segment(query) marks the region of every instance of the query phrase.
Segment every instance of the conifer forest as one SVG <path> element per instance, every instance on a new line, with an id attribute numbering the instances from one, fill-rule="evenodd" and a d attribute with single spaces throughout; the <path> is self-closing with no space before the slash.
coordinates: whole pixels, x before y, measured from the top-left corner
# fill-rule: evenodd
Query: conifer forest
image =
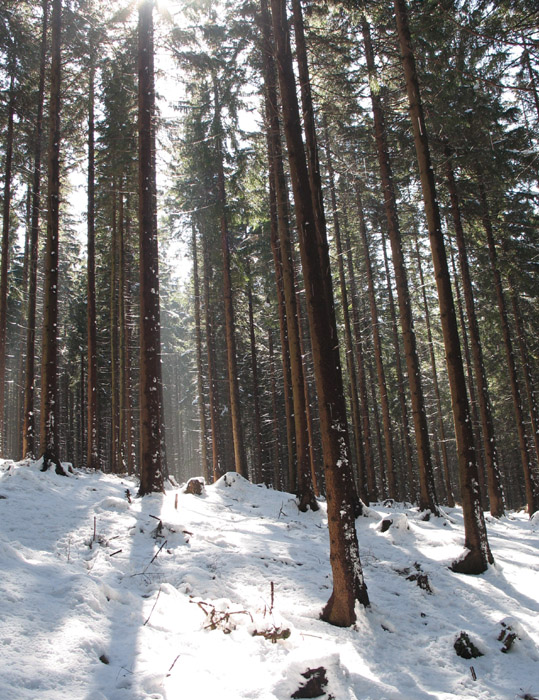
<path id="1" fill-rule="evenodd" d="M 274 491 L 294 493 L 299 512 L 317 511 L 326 501 L 333 586 L 321 614 L 324 621 L 347 628 L 370 603 L 355 520 L 372 503 L 410 503 L 427 519 L 443 515 L 443 508 L 462 507 L 464 549 L 451 565 L 453 573 L 482 574 L 496 561 L 485 522 L 525 508 L 530 519 L 539 508 L 539 10 L 533 0 L 288 0 L 2 0 L 0 7 L 0 203 L 2 215 L 0 271 L 0 458 L 42 460 L 40 469 L 67 473 L 69 468 L 137 477 L 138 496 L 164 492 L 165 485 L 202 477 L 209 486 L 231 472 Z"/>

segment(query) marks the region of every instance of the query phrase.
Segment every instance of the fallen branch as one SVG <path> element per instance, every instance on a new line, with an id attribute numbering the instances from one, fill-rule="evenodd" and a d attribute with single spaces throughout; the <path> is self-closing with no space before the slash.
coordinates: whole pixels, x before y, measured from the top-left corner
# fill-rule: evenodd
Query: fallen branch
<path id="1" fill-rule="evenodd" d="M 143 624 L 143 626 L 147 626 L 146 625 L 149 621 L 157 604 L 161 591 L 161 587 L 160 587 L 155 601 L 151 611 L 148 617 Z"/>

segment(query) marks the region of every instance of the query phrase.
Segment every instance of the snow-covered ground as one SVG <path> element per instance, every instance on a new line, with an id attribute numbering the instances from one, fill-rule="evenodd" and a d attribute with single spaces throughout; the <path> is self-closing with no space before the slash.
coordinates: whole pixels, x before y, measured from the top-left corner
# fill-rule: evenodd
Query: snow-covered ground
<path id="1" fill-rule="evenodd" d="M 255 486 L 231 473 L 196 497 L 171 488 L 164 494 L 137 499 L 135 480 L 79 470 L 67 477 L 40 472 L 37 464 L 4 462 L 0 464 L 0 699 L 5 700 L 192 700 L 289 699 L 306 680 L 301 673 L 323 666 L 326 670 L 325 698 L 337 700 L 417 700 L 457 698 L 508 700 L 539 697 L 539 521 L 530 521 L 524 513 L 512 513 L 498 522 L 486 516 L 495 565 L 479 578 L 453 574 L 447 566 L 462 550 L 463 536 L 461 510 L 447 510 L 447 517 L 421 521 L 415 509 L 401 505 L 371 507 L 357 522 L 362 561 L 372 606 L 360 611 L 355 629 L 337 629 L 317 619 L 332 590 L 324 503 L 319 513 L 300 514 L 291 495 Z M 456 656 L 454 641 L 463 630 L 484 655 L 468 660 Z M 513 646 L 504 654 L 500 633 L 517 634 Z M 393 525 L 382 533 L 382 518 L 392 517 Z"/>

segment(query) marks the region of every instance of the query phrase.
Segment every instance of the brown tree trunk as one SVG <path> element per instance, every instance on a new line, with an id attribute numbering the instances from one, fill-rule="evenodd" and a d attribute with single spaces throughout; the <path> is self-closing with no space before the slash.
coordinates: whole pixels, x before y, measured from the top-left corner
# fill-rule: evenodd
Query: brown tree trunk
<path id="1" fill-rule="evenodd" d="M 487 239 L 487 244 L 491 266 L 499 314 L 513 403 L 521 462 L 524 479 L 528 512 L 531 517 L 539 508 L 539 487 L 532 469 L 531 454 L 525 429 L 520 387 L 517 374 L 512 339 L 508 319 L 505 298 L 503 292 L 501 275 L 499 270 L 493 230 L 482 173 L 478 173 L 479 187 L 483 224 Z"/>
<path id="2" fill-rule="evenodd" d="M 513 280 L 510 274 L 508 281 L 509 285 L 515 328 L 525 385 L 532 431 L 534 442 L 536 462 L 539 466 L 539 409 L 536 398 L 530 363 L 530 359 L 525 335 L 522 322 L 520 307 Z"/>
<path id="3" fill-rule="evenodd" d="M 357 376 L 354 358 L 353 345 L 347 285 L 344 266 L 342 240 L 337 203 L 335 180 L 327 120 L 324 114 L 324 127 L 326 147 L 326 156 L 329 179 L 329 184 L 336 251 L 343 319 L 346 360 L 350 387 L 350 399 L 352 423 L 352 428 L 358 463 L 357 472 L 360 472 L 359 462 L 363 457 L 363 442 L 361 430 L 361 417 L 359 401 Z M 364 469 L 363 463 L 360 469 Z"/>
<path id="4" fill-rule="evenodd" d="M 370 28 L 364 16 L 362 26 L 366 58 L 370 79 L 370 93 L 372 105 L 378 158 L 382 183 L 389 238 L 390 240 L 403 339 L 411 397 L 412 411 L 415 430 L 420 487 L 419 504 L 421 509 L 436 512 L 436 497 L 425 405 L 415 336 L 406 269 L 402 247 L 395 192 L 388 148 L 384 114 L 380 94 L 373 88 L 376 83 L 376 69 L 370 34 Z"/>
<path id="5" fill-rule="evenodd" d="M 364 341 L 358 307 L 359 300 L 350 240 L 348 232 L 345 228 L 345 237 L 348 277 L 352 307 L 352 317 L 354 334 L 355 354 L 358 371 L 358 381 L 362 434 L 363 443 L 357 456 L 359 473 L 359 495 L 367 503 L 378 500 L 374 463 L 367 384 L 365 365 L 365 354 Z"/>
<path id="6" fill-rule="evenodd" d="M 155 221 L 156 201 L 154 158 L 152 153 L 155 105 L 153 48 L 153 0 L 143 0 L 139 6 L 138 44 L 138 77 L 139 185 L 140 316 L 140 496 L 163 490 L 164 482 L 162 454 L 161 354 L 158 255 L 158 241 Z"/>
<path id="7" fill-rule="evenodd" d="M 203 235 L 203 278 L 204 300 L 205 329 L 207 356 L 208 380 L 209 407 L 212 442 L 212 473 L 214 483 L 222 476 L 221 457 L 221 436 L 220 413 L 220 404 L 216 370 L 212 307 L 210 301 L 210 269 L 209 252 L 207 239 Z"/>
<path id="8" fill-rule="evenodd" d="M 258 376 L 258 368 L 255 331 L 253 303 L 252 283 L 249 274 L 248 285 L 248 307 L 249 327 L 250 345 L 251 367 L 253 385 L 254 431 L 255 452 L 254 479 L 254 483 L 261 483 L 262 479 L 262 426 L 260 406 L 260 390 Z"/>
<path id="9" fill-rule="evenodd" d="M 483 510 L 486 510 L 486 504 L 488 503 L 487 492 L 487 482 L 485 472 L 485 468 L 482 450 L 478 446 L 481 441 L 480 436 L 480 424 L 477 407 L 478 402 L 477 399 L 473 374 L 469 340 L 466 321 L 455 260 L 453 248 L 449 241 L 449 250 L 451 258 L 451 266 L 455 291 L 456 308 L 460 324 L 460 328 L 470 401 L 470 405 L 476 450 L 477 463 Z"/>
<path id="10" fill-rule="evenodd" d="M 28 300 L 26 346 L 22 440 L 22 457 L 35 456 L 35 431 L 34 408 L 36 312 L 39 226 L 41 199 L 41 167 L 44 101 L 47 42 L 48 14 L 49 0 L 43 0 L 42 7 L 43 14 L 40 53 L 40 69 L 37 102 L 37 111 L 34 138 L 34 158 L 32 184 L 31 223 L 31 233 L 29 247 L 28 280 Z"/>
<path id="11" fill-rule="evenodd" d="M 41 409 L 40 448 L 43 459 L 43 469 L 47 469 L 54 462 L 57 471 L 62 471 L 59 460 L 58 428 L 59 419 L 57 381 L 58 365 L 58 268 L 59 264 L 58 251 L 60 204 L 60 157 L 61 63 L 62 19 L 62 0 L 53 0 L 51 23 L 52 32 L 51 41 L 51 68 L 49 114 L 48 177 L 48 186 L 47 201 L 48 206 L 47 233 L 44 273 L 44 305 L 41 385 Z"/>
<path id="12" fill-rule="evenodd" d="M 228 377 L 234 454 L 235 470 L 245 478 L 249 478 L 245 449 L 241 411 L 237 358 L 233 296 L 231 277 L 230 247 L 227 211 L 227 206 L 223 160 L 221 125 L 220 113 L 221 107 L 216 78 L 214 84 L 214 133 L 216 153 L 217 183 L 221 232 L 221 244 L 223 264 L 223 288 Z"/>
<path id="13" fill-rule="evenodd" d="M 89 82 L 88 146 L 88 203 L 87 226 L 87 316 L 87 432 L 87 466 L 91 469 L 99 469 L 98 426 L 98 397 L 96 296 L 95 243 L 95 166 L 94 109 L 95 69 L 92 60 Z"/>
<path id="14" fill-rule="evenodd" d="M 204 479 L 208 484 L 210 480 L 210 473 L 207 449 L 207 435 L 206 414 L 204 397 L 203 382 L 202 341 L 201 316 L 201 309 L 200 286 L 198 266 L 198 256 L 196 234 L 194 223 L 192 225 L 192 239 L 191 244 L 193 264 L 193 271 L 195 326 L 196 356 L 197 374 L 197 387 L 200 429 L 200 453 Z"/>
<path id="15" fill-rule="evenodd" d="M 326 482 L 331 561 L 333 576 L 333 592 L 322 614 L 324 620 L 340 626 L 351 626 L 356 620 L 355 601 L 368 606 L 369 600 L 361 568 L 354 516 L 354 505 L 350 493 L 353 483 L 347 427 L 346 407 L 340 362 L 330 271 L 329 266 L 323 267 L 320 249 L 327 246 L 327 240 L 319 238 L 326 231 L 316 230 L 313 200 L 322 193 L 311 193 L 307 163 L 302 141 L 299 108 L 296 92 L 285 2 L 281 0 L 272 0 L 273 25 L 285 131 L 294 197 L 311 338 L 319 407 L 320 427 Z"/>
<path id="16" fill-rule="evenodd" d="M 501 517 L 505 511 L 505 505 L 501 481 L 500 466 L 496 445 L 487 378 L 484 367 L 483 354 L 473 293 L 473 289 L 463 228 L 461 219 L 459 199 L 452 165 L 450 148 L 446 146 L 445 150 L 447 183 L 451 201 L 451 208 L 459 261 L 459 268 L 463 286 L 463 290 L 470 337 L 472 356 L 478 399 L 483 445 L 487 475 L 488 490 L 491 514 L 495 517 Z"/>
<path id="17" fill-rule="evenodd" d="M 356 183 L 356 194 L 358 210 L 361 212 L 359 226 L 363 250 L 369 297 L 369 301 L 374 347 L 374 354 L 382 414 L 382 419 L 384 438 L 388 494 L 390 498 L 397 499 L 397 488 L 395 470 L 395 462 L 392 435 L 392 429 L 388 393 L 382 351 L 382 344 L 380 334 L 378 312 L 367 230 L 359 184 Z"/>
<path id="18" fill-rule="evenodd" d="M 290 366 L 297 466 L 295 479 L 290 478 L 289 488 L 297 492 L 300 510 L 304 511 L 308 509 L 317 510 L 318 506 L 314 493 L 309 446 L 310 442 L 309 437 L 307 415 L 307 402 L 305 388 L 305 375 L 302 356 L 298 308 L 296 296 L 293 256 L 290 235 L 288 193 L 284 171 L 277 96 L 276 75 L 271 43 L 271 33 L 270 20 L 266 1 L 262 0 L 261 5 L 262 17 L 264 72 L 266 95 L 266 113 L 268 136 L 268 157 L 270 177 L 272 177 L 277 208 L 277 228 L 286 317 Z"/>
<path id="19" fill-rule="evenodd" d="M 120 196 L 117 177 L 113 177 L 112 188 L 113 205 L 110 250 L 110 286 L 109 309 L 110 355 L 110 366 L 111 370 L 110 381 L 111 416 L 110 472 L 119 474 L 120 454 L 120 429 L 119 424 L 120 420 L 119 405 L 119 337 L 118 292 L 118 252 L 119 248 L 118 219 L 118 200 Z"/>
<path id="20" fill-rule="evenodd" d="M 471 418 L 469 408 L 455 311 L 437 201 L 434 174 L 431 162 L 426 129 L 408 23 L 405 0 L 395 0 L 394 4 L 403 66 L 423 195 L 438 295 L 455 430 L 465 533 L 465 546 L 469 551 L 452 565 L 453 570 L 461 573 L 478 574 L 484 571 L 493 560 L 488 541 L 481 504 Z"/>
<path id="21" fill-rule="evenodd" d="M 418 268 L 427 336 L 427 340 L 437 412 L 439 435 L 439 440 L 442 456 L 443 473 L 444 483 L 447 500 L 447 505 L 451 508 L 455 507 L 455 503 L 449 468 L 449 461 L 446 441 L 446 437 L 438 377 L 438 372 L 436 362 L 428 301 L 427 297 L 423 267 L 417 232 L 414 230 L 415 247 L 416 257 Z"/>
<path id="22" fill-rule="evenodd" d="M 268 331 L 268 349 L 270 370 L 271 390 L 272 420 L 272 434 L 273 440 L 272 451 L 272 479 L 267 475 L 265 479 L 265 483 L 273 486 L 274 489 L 280 490 L 282 477 L 280 461 L 280 437 L 278 413 L 277 389 L 277 385 L 275 368 L 273 334 L 270 328 Z"/>
<path id="23" fill-rule="evenodd" d="M 1 253 L 0 276 L 0 457 L 4 457 L 6 445 L 5 426 L 5 403 L 6 343 L 7 321 L 8 272 L 9 268 L 10 224 L 13 148 L 15 101 L 15 80 L 12 72 L 10 78 L 7 133 L 5 146 L 4 171 L 3 212 L 2 219 L 3 223 Z"/>
<path id="24" fill-rule="evenodd" d="M 408 482 L 403 495 L 413 502 L 417 499 L 417 483 L 415 471 L 409 420 L 408 409 L 405 391 L 405 379 L 402 364 L 395 306 L 387 253 L 385 235 L 381 227 L 382 247 L 387 284 L 388 296 L 394 348 L 396 369 L 398 386 L 398 394 L 401 416 Z"/>
<path id="25" fill-rule="evenodd" d="M 280 469 L 280 478 L 278 482 L 283 488 L 288 487 L 293 490 L 292 484 L 296 484 L 296 461 L 294 413 L 292 395 L 292 385 L 290 361 L 290 349 L 288 339 L 287 322 L 280 246 L 278 232 L 277 207 L 274 178 L 270 171 L 269 178 L 270 239 L 274 263 L 279 319 L 279 326 L 281 350 L 281 361 L 283 376 L 283 388 L 287 444 L 287 466 L 286 473 Z"/>

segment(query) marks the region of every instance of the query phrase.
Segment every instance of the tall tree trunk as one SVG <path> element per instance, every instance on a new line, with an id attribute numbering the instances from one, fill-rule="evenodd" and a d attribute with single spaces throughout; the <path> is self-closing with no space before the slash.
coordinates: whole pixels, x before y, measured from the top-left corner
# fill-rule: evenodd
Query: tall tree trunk
<path id="1" fill-rule="evenodd" d="M 398 395 L 401 414 L 403 437 L 406 457 L 407 477 L 407 486 L 403 495 L 408 497 L 412 501 L 417 500 L 417 484 L 412 447 L 409 418 L 405 390 L 405 379 L 402 365 L 396 313 L 386 246 L 385 233 L 381 227 L 382 248 L 387 285 L 390 314 L 394 349 L 398 388 Z"/>
<path id="2" fill-rule="evenodd" d="M 52 30 L 51 43 L 51 68 L 49 114 L 48 179 L 47 202 L 48 206 L 46 251 L 45 256 L 43 339 L 41 380 L 41 417 L 40 440 L 43 459 L 43 469 L 48 469 L 52 462 L 56 465 L 56 470 L 62 472 L 59 460 L 58 430 L 59 420 L 57 381 L 58 367 L 58 293 L 60 190 L 60 157 L 61 63 L 62 19 L 62 0 L 53 0 L 51 23 Z"/>
<path id="3" fill-rule="evenodd" d="M 118 435 L 119 469 L 121 473 L 128 471 L 128 460 L 129 440 L 127 426 L 127 420 L 129 409 L 129 357 L 127 341 L 128 337 L 126 325 L 126 286 L 125 273 L 126 269 L 125 256 L 125 233 L 124 182 L 123 176 L 120 176 L 119 183 L 118 198 L 118 332 L 119 358 L 118 369 L 119 375 L 118 386 L 118 418 L 119 422 Z"/>
<path id="4" fill-rule="evenodd" d="M 119 247 L 118 200 L 121 195 L 118 185 L 118 179 L 114 175 L 112 183 L 112 221 L 110 247 L 110 285 L 109 308 L 110 356 L 110 366 L 111 370 L 110 379 L 111 423 L 110 466 L 110 472 L 119 474 L 120 458 L 120 437 L 119 384 L 119 333 L 118 296 L 117 292 L 118 286 L 118 251 Z"/>
<path id="5" fill-rule="evenodd" d="M 453 570 L 461 573 L 478 574 L 484 571 L 493 560 L 488 541 L 481 503 L 471 418 L 468 402 L 465 377 L 460 348 L 457 323 L 437 201 L 434 174 L 431 162 L 426 129 L 410 36 L 405 0 L 395 0 L 394 4 L 403 66 L 423 195 L 438 294 L 455 430 L 465 533 L 465 546 L 469 551 L 452 565 Z"/>
<path id="6" fill-rule="evenodd" d="M 15 80 L 13 72 L 10 77 L 7 131 L 5 149 L 4 168 L 3 212 L 2 219 L 3 223 L 1 253 L 0 276 L 0 457 L 4 457 L 6 442 L 5 429 L 6 425 L 5 414 L 5 394 L 7 313 L 8 281 L 10 237 L 10 224 L 12 177 L 15 100 Z"/>
<path id="7" fill-rule="evenodd" d="M 255 453 L 254 468 L 254 483 L 261 483 L 262 479 L 262 426 L 260 406 L 260 390 L 258 376 L 258 368 L 255 331 L 254 318 L 252 284 L 249 270 L 248 289 L 248 306 L 249 328 L 250 345 L 251 367 L 253 386 L 254 430 Z"/>
<path id="8" fill-rule="evenodd" d="M 212 440 L 212 468 L 213 480 L 217 481 L 222 475 L 221 458 L 221 436 L 220 413 L 220 404 L 216 370 L 212 307 L 210 301 L 210 267 L 208 243 L 207 238 L 203 235 L 203 278 L 204 300 L 205 328 L 207 356 L 209 405 L 210 421 Z"/>
<path id="9" fill-rule="evenodd" d="M 275 368 L 273 334 L 270 328 L 268 331 L 268 348 L 271 384 L 272 425 L 272 434 L 273 440 L 272 451 L 272 479 L 268 474 L 265 478 L 265 483 L 273 486 L 274 489 L 280 490 L 281 480 L 280 449 L 280 437 L 278 413 L 277 389 L 277 385 Z"/>
<path id="10" fill-rule="evenodd" d="M 417 232 L 418 231 L 414 230 L 415 247 L 416 257 L 418 268 L 427 336 L 427 340 L 437 412 L 440 445 L 442 456 L 443 473 L 444 483 L 447 500 L 447 505 L 452 509 L 455 505 L 454 497 L 449 468 L 449 461 L 447 447 L 446 438 L 438 376 L 430 317 L 423 267 Z"/>
<path id="11" fill-rule="evenodd" d="M 463 290 L 470 337 L 472 355 L 479 407 L 483 445 L 487 475 L 488 490 L 491 514 L 495 517 L 501 517 L 505 511 L 505 504 L 501 481 L 500 466 L 495 438 L 487 378 L 484 367 L 483 354 L 475 305 L 466 245 L 460 212 L 460 206 L 457 188 L 452 165 L 450 148 L 446 145 L 445 150 L 447 183 L 451 201 L 451 208 L 459 261 L 459 268 L 463 286 Z"/>
<path id="12" fill-rule="evenodd" d="M 324 127 L 326 147 L 326 156 L 329 179 L 329 184 L 337 259 L 340 291 L 342 306 L 346 359 L 350 389 L 350 398 L 352 425 L 358 465 L 358 475 L 360 470 L 359 461 L 364 459 L 363 452 L 363 438 L 362 438 L 357 376 L 354 358 L 353 343 L 346 278 L 344 266 L 342 240 L 337 203 L 335 179 L 327 119 L 324 114 Z M 365 468 L 362 463 L 361 468 Z"/>
<path id="13" fill-rule="evenodd" d="M 287 331 L 290 365 L 297 465 L 295 480 L 290 479 L 289 487 L 297 492 L 300 510 L 304 511 L 308 509 L 317 510 L 318 504 L 314 495 L 308 432 L 306 384 L 300 333 L 298 303 L 296 297 L 293 255 L 290 233 L 288 192 L 284 170 L 278 107 L 275 65 L 272 52 L 270 19 L 266 0 L 262 0 L 261 6 L 262 16 L 264 72 L 266 95 L 266 114 L 268 134 L 268 159 L 270 176 L 273 180 L 277 210 L 277 229 L 280 251 L 280 259 L 286 315 Z"/>
<path id="14" fill-rule="evenodd" d="M 87 466 L 91 469 L 99 469 L 99 451 L 97 442 L 98 406 L 97 349 L 96 292 L 95 244 L 95 138 L 94 109 L 95 69 L 93 59 L 90 67 L 89 88 L 88 142 L 88 204 L 87 227 L 87 360 Z"/>
<path id="15" fill-rule="evenodd" d="M 203 382 L 202 341 L 201 316 L 201 302 L 196 233 L 195 227 L 193 222 L 192 227 L 192 239 L 191 244 L 193 264 L 194 301 L 195 309 L 195 330 L 196 352 L 197 378 L 197 386 L 200 432 L 200 453 L 204 479 L 208 484 L 210 480 L 210 476 L 209 463 L 207 449 L 207 435 L 206 414 L 204 397 Z"/>
<path id="16" fill-rule="evenodd" d="M 530 518 L 539 508 L 539 487 L 532 470 L 531 455 L 525 428 L 520 387 L 516 367 L 512 339 L 508 320 L 507 311 L 502 285 L 501 275 L 499 270 L 493 230 L 482 173 L 478 172 L 480 200 L 484 228 L 487 239 L 487 244 L 492 272 L 505 352 L 513 403 L 521 463 L 523 471 L 528 511 Z"/>
<path id="17" fill-rule="evenodd" d="M 413 419 L 414 423 L 420 486 L 419 503 L 421 509 L 436 512 L 436 497 L 425 405 L 412 314 L 406 269 L 402 247 L 395 192 L 388 147 L 384 113 L 380 95 L 376 88 L 376 68 L 368 21 L 362 16 L 362 27 L 367 65 L 370 79 L 370 92 L 374 121 L 376 144 L 384 197 L 384 202 L 394 270 L 403 339 L 411 397 Z"/>
<path id="18" fill-rule="evenodd" d="M 292 396 L 292 384 L 290 360 L 290 349 L 288 340 L 287 317 L 285 302 L 281 255 L 278 231 L 277 206 L 274 177 L 270 171 L 269 176 L 270 240 L 274 262 L 279 320 L 279 326 L 281 350 L 281 361 L 283 376 L 283 388 L 287 443 L 287 468 L 286 473 L 282 473 L 278 482 L 283 488 L 288 487 L 293 490 L 292 484 L 296 484 L 296 460 L 294 412 Z"/>
<path id="19" fill-rule="evenodd" d="M 138 73 L 139 79 L 138 96 L 139 166 L 139 239 L 140 261 L 140 482 L 139 494 L 142 496 L 152 492 L 164 490 L 164 480 L 162 456 L 161 354 L 158 256 L 158 241 L 155 221 L 156 201 L 154 158 L 152 154 L 155 104 L 153 42 L 153 0 L 143 0 L 139 6 L 138 45 Z"/>
<path id="20" fill-rule="evenodd" d="M 31 221 L 31 234 L 29 247 L 28 294 L 26 349 L 24 390 L 24 404 L 22 453 L 23 457 L 35 456 L 35 431 L 34 408 L 36 312 L 39 225 L 41 198 L 41 167 L 43 124 L 48 18 L 49 4 L 48 0 L 43 0 L 42 5 L 43 14 L 40 53 L 40 68 L 34 141 L 34 156 L 32 186 Z"/>
<path id="21" fill-rule="evenodd" d="M 508 280 L 515 327 L 525 385 L 535 449 L 536 462 L 539 466 L 539 409 L 536 397 L 526 339 L 522 322 L 522 317 L 513 279 L 510 274 Z"/>
<path id="22" fill-rule="evenodd" d="M 358 306 L 359 300 L 357 285 L 354 268 L 351 243 L 348 231 L 345 228 L 345 237 L 348 277 L 352 307 L 352 317 L 354 334 L 355 354 L 358 371 L 358 382 L 360 405 L 362 436 L 363 443 L 357 456 L 359 472 L 359 494 L 366 503 L 377 500 L 378 496 L 375 473 L 371 431 L 365 362 L 365 354 L 364 341 Z"/>
<path id="23" fill-rule="evenodd" d="M 466 320 L 458 277 L 453 248 L 449 241 L 449 250 L 451 258 L 451 266 L 455 291 L 456 308 L 459 318 L 467 380 L 468 384 L 470 400 L 470 405 L 476 450 L 477 463 L 483 509 L 486 509 L 485 505 L 487 502 L 487 481 L 485 473 L 485 468 L 482 450 L 479 448 L 480 438 L 480 422 L 477 407 L 478 403 L 476 393 L 472 367 L 471 355 Z"/>
<path id="24" fill-rule="evenodd" d="M 217 82 L 215 78 L 214 83 L 214 132 L 216 155 L 217 183 L 221 232 L 221 244 L 223 264 L 223 288 L 228 377 L 234 454 L 235 470 L 245 478 L 249 478 L 243 433 L 237 362 L 233 297 L 231 274 L 230 247 L 223 156 L 220 112 L 221 108 Z"/>
<path id="25" fill-rule="evenodd" d="M 392 435 L 392 429 L 388 393 L 385 371 L 383 362 L 382 345 L 380 333 L 378 312 L 367 230 L 359 184 L 357 182 L 355 191 L 360 218 L 359 225 L 363 249 L 368 288 L 370 312 L 373 336 L 375 361 L 382 413 L 382 422 L 383 426 L 389 497 L 397 500 L 397 488 L 395 470 L 395 462 Z"/>
<path id="26" fill-rule="evenodd" d="M 319 238 L 326 231 L 316 230 L 313 199 L 322 193 L 311 193 L 307 163 L 302 141 L 299 108 L 296 92 L 285 2 L 281 0 L 271 0 L 274 34 L 285 131 L 294 197 L 311 338 L 319 407 L 320 427 L 326 482 L 331 561 L 333 576 L 333 592 L 322 614 L 324 620 L 340 626 L 350 626 L 356 619 L 355 607 L 356 601 L 368 606 L 369 601 L 361 567 L 354 517 L 354 504 L 349 496 L 353 483 L 347 427 L 346 409 L 329 266 L 323 266 L 320 249 L 327 246 L 327 241 Z"/>

